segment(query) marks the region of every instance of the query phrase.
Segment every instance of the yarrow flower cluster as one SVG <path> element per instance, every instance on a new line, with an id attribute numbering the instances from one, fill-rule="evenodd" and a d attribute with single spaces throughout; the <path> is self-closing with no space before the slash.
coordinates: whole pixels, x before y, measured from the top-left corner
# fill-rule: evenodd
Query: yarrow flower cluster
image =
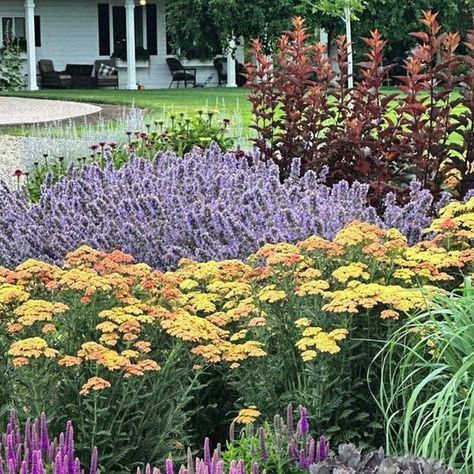
<path id="1" fill-rule="evenodd" d="M 277 165 L 253 159 L 247 160 L 230 153 L 222 153 L 215 145 L 206 151 L 194 151 L 183 158 L 169 153 L 159 155 L 152 161 L 135 158 L 119 169 L 110 164 L 103 169 L 95 165 L 87 165 L 84 170 L 71 168 L 68 175 L 55 184 L 46 183 L 39 203 L 32 205 L 26 196 L 3 186 L 0 190 L 0 264 L 12 267 L 31 257 L 53 263 L 62 263 L 66 254 L 85 244 L 103 251 L 121 250 L 157 268 L 174 268 L 181 257 L 187 257 L 202 261 L 213 259 L 244 258 L 266 243 L 301 240 L 314 234 L 330 239 L 343 227 L 355 219 L 401 229 L 411 241 L 419 240 L 423 228 L 430 224 L 432 198 L 428 192 L 414 189 L 410 203 L 401 207 L 390 201 L 382 218 L 366 202 L 368 187 L 362 184 L 341 182 L 332 187 L 325 186 L 311 171 L 300 178 L 298 161 L 294 162 L 291 177 L 281 184 Z"/>

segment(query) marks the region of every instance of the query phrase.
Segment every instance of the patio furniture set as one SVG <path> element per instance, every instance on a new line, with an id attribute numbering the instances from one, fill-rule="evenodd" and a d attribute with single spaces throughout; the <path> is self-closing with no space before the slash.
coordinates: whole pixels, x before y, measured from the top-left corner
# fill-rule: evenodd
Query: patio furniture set
<path id="1" fill-rule="evenodd" d="M 95 61 L 94 65 L 78 64 L 67 64 L 64 71 L 56 71 L 52 60 L 44 59 L 38 62 L 41 79 L 41 86 L 44 88 L 61 88 L 84 89 L 91 89 L 103 87 L 113 87 L 118 90 L 119 82 L 118 71 L 114 60 L 106 60 L 100 59 Z M 169 57 L 166 60 L 171 76 L 170 88 L 174 82 L 179 87 L 182 82 L 186 88 L 190 84 L 194 87 L 206 85 L 196 83 L 196 68 L 188 67 L 183 66 L 177 58 Z M 225 58 L 216 58 L 214 61 L 214 66 L 217 72 L 218 80 L 218 86 L 221 87 L 223 83 L 227 82 L 227 62 Z M 238 86 L 242 86 L 246 83 L 245 67 L 237 61 L 235 61 L 236 73 L 236 81 Z"/>
<path id="2" fill-rule="evenodd" d="M 103 87 L 114 87 L 117 89 L 119 84 L 118 79 L 118 73 L 113 60 L 99 60 L 95 61 L 94 65 L 67 64 L 65 71 L 56 71 L 52 60 L 43 59 L 39 61 L 39 70 L 41 78 L 41 84 L 43 88 L 60 88 L 89 89 Z"/>

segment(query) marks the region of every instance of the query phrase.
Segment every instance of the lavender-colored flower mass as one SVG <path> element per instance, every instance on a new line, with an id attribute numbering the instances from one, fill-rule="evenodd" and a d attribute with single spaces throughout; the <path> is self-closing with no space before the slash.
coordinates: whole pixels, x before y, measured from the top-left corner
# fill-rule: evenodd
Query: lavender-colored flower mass
<path id="1" fill-rule="evenodd" d="M 74 444 L 74 433 L 72 423 L 68 421 L 65 433 L 61 433 L 58 440 L 51 441 L 48 432 L 46 417 L 43 413 L 40 420 L 26 421 L 23 433 L 20 429 L 16 412 L 12 409 L 6 431 L 0 438 L 0 472 L 7 474 L 45 474 L 50 471 L 54 474 L 84 474 L 84 470 L 81 466 L 81 462 L 76 456 Z M 97 448 L 93 449 L 89 474 L 98 474 L 97 461 Z"/>
<path id="2" fill-rule="evenodd" d="M 280 182 L 277 166 L 254 159 L 249 161 L 230 153 L 223 153 L 214 145 L 207 152 L 195 151 L 182 158 L 172 154 L 158 155 L 153 162 L 133 157 L 128 165 L 116 170 L 110 163 L 104 170 L 92 164 L 84 170 L 70 169 L 69 175 L 54 185 L 45 187 L 41 201 L 32 206 L 26 197 L 4 187 L 0 189 L 0 265 L 14 266 L 28 258 L 38 258 L 59 264 L 67 253 L 84 243 L 106 252 L 117 249 L 133 254 L 136 259 L 164 269 L 174 267 L 180 258 L 187 257 L 199 260 L 235 258 L 245 258 L 266 242 L 295 241 L 315 234 L 330 238 L 345 225 L 356 219 L 384 225 L 384 220 L 390 225 L 395 225 L 413 238 L 418 238 L 429 219 L 431 204 L 429 196 L 415 206 L 413 202 L 401 208 L 389 201 L 385 217 L 379 217 L 374 209 L 366 204 L 367 186 L 356 183 L 350 186 L 345 181 L 328 188 L 311 171 L 299 179 L 298 161 L 294 161 L 292 175 L 285 183 Z"/>

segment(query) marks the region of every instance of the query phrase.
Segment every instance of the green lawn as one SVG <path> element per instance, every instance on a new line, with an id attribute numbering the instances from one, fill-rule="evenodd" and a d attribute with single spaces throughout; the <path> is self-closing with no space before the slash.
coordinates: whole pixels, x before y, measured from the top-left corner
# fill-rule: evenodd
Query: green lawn
<path id="1" fill-rule="evenodd" d="M 230 119 L 235 112 L 241 116 L 244 127 L 250 125 L 251 115 L 250 105 L 246 97 L 249 90 L 242 88 L 232 89 L 224 88 L 189 88 L 150 90 L 137 91 L 104 89 L 96 90 L 43 90 L 32 92 L 27 91 L 11 93 L 10 95 L 21 97 L 60 99 L 86 102 L 120 104 L 128 105 L 132 104 L 150 111 L 152 117 L 160 117 L 164 111 L 191 112 L 206 108 L 219 110 L 223 114 L 229 114 Z"/>

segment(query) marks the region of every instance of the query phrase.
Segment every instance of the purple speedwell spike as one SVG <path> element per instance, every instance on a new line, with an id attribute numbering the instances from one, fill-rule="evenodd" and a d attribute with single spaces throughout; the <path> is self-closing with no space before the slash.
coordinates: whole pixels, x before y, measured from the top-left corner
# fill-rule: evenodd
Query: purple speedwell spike
<path id="1" fill-rule="evenodd" d="M 68 422 L 65 436 L 62 432 L 59 437 L 59 442 L 50 441 L 51 437 L 48 429 L 46 416 L 42 414 L 40 418 L 31 422 L 28 418 L 22 434 L 14 411 L 12 411 L 6 432 L 1 436 L 3 448 L 6 455 L 5 462 L 0 456 L 0 474 L 45 474 L 49 472 L 53 474 L 85 474 L 79 459 L 75 457 L 74 450 L 73 430 L 72 423 Z M 98 474 L 98 452 L 94 449 L 91 458 L 90 474 Z"/>
<path id="2" fill-rule="evenodd" d="M 300 410 L 300 417 L 298 425 L 298 427 L 300 434 L 305 434 L 309 432 L 309 420 L 307 412 L 307 409 L 301 405 Z"/>

